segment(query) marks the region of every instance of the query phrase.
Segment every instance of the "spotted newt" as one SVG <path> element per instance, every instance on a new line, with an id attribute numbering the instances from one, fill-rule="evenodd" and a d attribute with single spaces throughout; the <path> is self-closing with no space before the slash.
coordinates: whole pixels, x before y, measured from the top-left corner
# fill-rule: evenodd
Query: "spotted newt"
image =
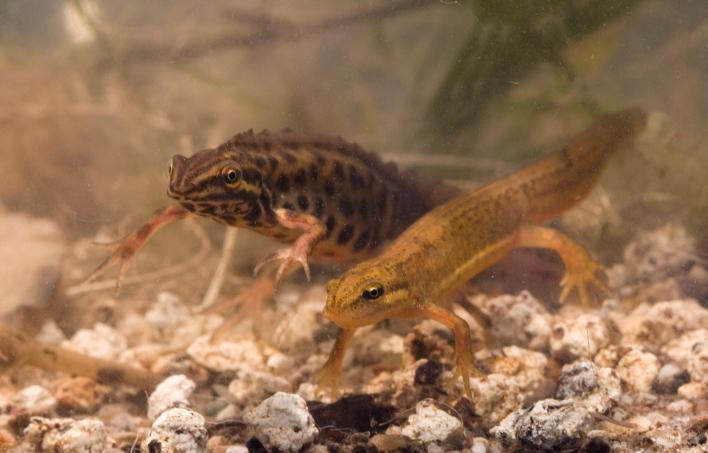
<path id="1" fill-rule="evenodd" d="M 358 328 L 389 318 L 432 318 L 454 331 L 456 374 L 462 378 L 466 394 L 471 398 L 470 373 L 479 373 L 474 366 L 469 327 L 465 320 L 438 304 L 446 295 L 500 259 L 512 249 L 524 247 L 553 249 L 562 257 L 566 272 L 562 281 L 561 302 L 575 289 L 584 305 L 588 304 L 590 287 L 608 291 L 597 275 L 601 269 L 584 248 L 556 230 L 538 225 L 575 205 L 589 194 L 595 184 L 608 157 L 633 139 L 644 126 L 646 116 L 641 110 L 633 109 L 605 116 L 575 137 L 563 149 L 505 177 L 493 181 L 469 193 L 460 195 L 434 209 L 416 221 L 405 231 L 379 256 L 356 265 L 341 276 L 328 283 L 324 315 L 342 328 L 327 362 L 321 373 L 321 384 L 330 386 L 335 394 L 345 351 Z"/>
<path id="2" fill-rule="evenodd" d="M 281 261 L 274 278 L 276 282 L 291 263 L 300 263 L 309 279 L 308 257 L 313 256 L 323 260 L 343 263 L 359 261 L 378 252 L 382 243 L 394 238 L 415 220 L 455 191 L 439 183 L 422 189 L 411 174 L 399 171 L 394 163 L 384 163 L 378 156 L 340 138 L 321 135 L 307 135 L 285 130 L 279 133 L 249 131 L 237 135 L 220 146 L 198 152 L 190 157 L 175 155 L 170 164 L 167 194 L 178 202 L 157 212 L 138 229 L 119 242 L 113 254 L 96 269 L 89 279 L 94 278 L 110 266 L 118 264 L 120 277 L 125 265 L 154 233 L 164 225 L 194 215 L 207 217 L 225 225 L 246 228 L 291 245 L 269 257 L 255 269 L 270 261 Z M 266 274 L 254 284 L 246 299 L 265 298 L 272 293 L 273 277 Z"/>

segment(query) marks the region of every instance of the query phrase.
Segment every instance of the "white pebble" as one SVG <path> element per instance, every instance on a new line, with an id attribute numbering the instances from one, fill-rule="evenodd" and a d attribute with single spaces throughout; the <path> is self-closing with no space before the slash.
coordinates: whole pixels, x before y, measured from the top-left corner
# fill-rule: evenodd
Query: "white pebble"
<path id="1" fill-rule="evenodd" d="M 446 412 L 440 409 L 430 400 L 420 401 L 416 406 L 416 413 L 409 417 L 407 423 L 402 430 L 402 434 L 413 439 L 424 443 L 437 442 L 442 442 L 449 438 L 453 434 L 461 432 L 463 426 L 460 420 L 450 415 Z"/>
<path id="2" fill-rule="evenodd" d="M 237 379 L 232 380 L 229 385 L 228 390 L 233 399 L 233 403 L 244 405 L 248 404 L 249 402 L 261 400 L 279 391 L 288 392 L 292 390 L 292 384 L 286 379 L 269 373 L 257 371 L 250 371 L 248 372 L 240 372 Z"/>
<path id="3" fill-rule="evenodd" d="M 292 371 L 293 366 L 294 367 L 295 363 L 293 358 L 283 353 L 278 352 L 269 356 L 267 360 L 266 365 L 271 371 L 281 374 Z"/>
<path id="4" fill-rule="evenodd" d="M 49 391 L 43 387 L 38 385 L 33 385 L 24 388 L 14 396 L 12 401 L 14 405 L 24 408 L 29 411 L 30 414 L 38 414 L 49 413 L 56 407 L 57 401 Z"/>
<path id="5" fill-rule="evenodd" d="M 504 345 L 511 344 L 535 350 L 543 350 L 547 348 L 551 331 L 551 316 L 546 308 L 527 291 L 523 291 L 516 295 L 504 295 L 490 299 L 484 304 L 492 322 L 490 334 Z"/>
<path id="6" fill-rule="evenodd" d="M 199 364 L 213 371 L 219 372 L 245 370 L 248 371 L 255 369 L 262 368 L 265 360 L 258 346 L 255 342 L 246 340 L 236 342 L 228 341 L 222 341 L 211 344 L 210 336 L 206 335 L 196 339 L 187 350 L 188 355 Z"/>
<path id="7" fill-rule="evenodd" d="M 691 381 L 698 382 L 708 386 L 708 341 L 704 341 L 695 344 L 692 349 L 692 354 L 690 360 L 689 360 L 687 369 L 691 377 Z"/>
<path id="8" fill-rule="evenodd" d="M 699 382 L 691 382 L 678 387 L 677 394 L 683 398 L 693 401 L 695 401 L 699 399 L 708 397 L 708 387 Z"/>
<path id="9" fill-rule="evenodd" d="M 319 432 L 312 417 L 307 408 L 306 401 L 296 394 L 278 392 L 254 408 L 246 411 L 243 417 L 244 421 L 252 427 L 258 440 L 269 450 L 276 448 L 281 451 L 297 452 L 305 445 L 312 442 Z"/>
<path id="10" fill-rule="evenodd" d="M 703 308 L 695 299 L 685 299 L 660 302 L 652 305 L 641 303 L 635 310 L 618 325 L 625 340 L 644 344 L 648 343 L 661 346 L 679 337 L 689 331 L 708 327 L 708 309 Z"/>
<path id="11" fill-rule="evenodd" d="M 619 362 L 615 371 L 620 378 L 630 389 L 640 392 L 650 392 L 653 382 L 659 372 L 660 364 L 656 356 L 653 354 L 634 348 L 622 357 Z"/>
<path id="12" fill-rule="evenodd" d="M 156 451 L 180 453 L 203 453 L 207 451 L 206 447 L 208 436 L 204 417 L 198 413 L 186 408 L 173 408 L 165 411 L 155 420 L 147 437 L 143 442 L 142 451 Z"/>
<path id="13" fill-rule="evenodd" d="M 550 339 L 550 347 L 552 355 L 563 362 L 568 362 L 582 357 L 591 358 L 602 348 L 608 344 L 610 340 L 609 332 L 605 320 L 596 314 L 588 313 L 571 318 L 562 320 L 554 324 Z"/>
<path id="14" fill-rule="evenodd" d="M 70 340 L 62 342 L 62 346 L 73 351 L 93 357 L 108 360 L 115 360 L 127 347 L 127 341 L 121 334 L 111 327 L 105 324 L 98 323 L 91 329 L 80 329 Z"/>
<path id="15" fill-rule="evenodd" d="M 60 344 L 68 339 L 60 329 L 55 322 L 50 320 L 44 323 L 39 331 L 35 337 L 37 341 L 54 344 Z"/>
<path id="16" fill-rule="evenodd" d="M 149 419 L 153 420 L 163 412 L 168 409 L 174 407 L 190 407 L 188 399 L 196 387 L 195 383 L 183 375 L 173 375 L 162 381 L 155 389 L 150 396 L 148 402 L 148 415 Z"/>
<path id="17" fill-rule="evenodd" d="M 24 432 L 26 440 L 38 451 L 49 451 L 79 453 L 103 453 L 108 449 L 109 439 L 104 424 L 99 420 L 90 418 L 77 421 L 69 418 L 52 419 L 33 417 Z"/>
<path id="18" fill-rule="evenodd" d="M 694 353 L 693 349 L 696 344 L 700 342 L 708 342 L 708 329 L 696 329 L 687 332 L 664 345 L 661 349 L 662 354 L 671 359 L 671 361 L 682 367 L 686 368 Z"/>

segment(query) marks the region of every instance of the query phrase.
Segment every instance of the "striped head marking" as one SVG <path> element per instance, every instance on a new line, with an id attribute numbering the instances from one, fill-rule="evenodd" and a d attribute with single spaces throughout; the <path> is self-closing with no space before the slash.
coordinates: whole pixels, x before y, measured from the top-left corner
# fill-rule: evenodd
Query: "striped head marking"
<path id="1" fill-rule="evenodd" d="M 358 327 L 374 323 L 391 316 L 395 312 L 400 311 L 413 303 L 407 282 L 397 270 L 393 263 L 388 264 L 380 260 L 374 259 L 359 264 L 338 278 L 330 281 L 327 286 L 327 298 L 324 315 L 341 327 Z"/>
<path id="2" fill-rule="evenodd" d="M 199 152 L 190 157 L 175 155 L 170 162 L 167 194 L 188 210 L 197 214 L 209 216 L 225 223 L 237 225 L 246 222 L 255 222 L 261 216 L 265 209 L 263 205 L 265 196 L 269 197 L 263 187 L 261 175 L 246 154 L 225 152 L 213 149 Z"/>

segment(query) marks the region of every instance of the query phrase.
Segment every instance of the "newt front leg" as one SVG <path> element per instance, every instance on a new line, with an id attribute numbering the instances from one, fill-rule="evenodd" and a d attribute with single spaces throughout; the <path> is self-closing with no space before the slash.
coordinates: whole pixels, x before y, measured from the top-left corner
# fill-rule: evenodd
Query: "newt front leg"
<path id="1" fill-rule="evenodd" d="M 325 364 L 319 374 L 319 388 L 329 387 L 332 400 L 336 399 L 343 361 L 346 351 L 350 344 L 352 339 L 358 328 L 343 328 L 340 332 Z"/>
<path id="2" fill-rule="evenodd" d="M 277 209 L 274 211 L 277 222 L 282 226 L 289 229 L 298 229 L 303 230 L 303 234 L 289 247 L 280 250 L 268 257 L 256 266 L 253 274 L 257 274 L 264 265 L 272 261 L 282 260 L 275 277 L 277 283 L 280 280 L 285 270 L 290 264 L 297 263 L 301 264 L 308 280 L 311 278 L 309 265 L 307 260 L 312 250 L 317 243 L 324 235 L 326 231 L 325 225 L 315 217 L 311 215 L 298 213 L 284 209 Z"/>
<path id="3" fill-rule="evenodd" d="M 118 274 L 117 278 L 116 289 L 120 287 L 121 278 L 127 263 L 157 230 L 166 225 L 185 218 L 191 215 L 189 211 L 178 205 L 170 205 L 170 206 L 157 210 L 142 226 L 122 239 L 116 242 L 117 246 L 111 255 L 92 272 L 84 281 L 86 283 L 93 281 L 113 264 L 118 264 Z"/>

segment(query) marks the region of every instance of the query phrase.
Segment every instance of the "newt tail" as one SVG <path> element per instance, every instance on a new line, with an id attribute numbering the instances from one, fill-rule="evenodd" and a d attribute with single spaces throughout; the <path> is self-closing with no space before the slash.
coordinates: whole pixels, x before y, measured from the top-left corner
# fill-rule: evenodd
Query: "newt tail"
<path id="1" fill-rule="evenodd" d="M 481 271 L 492 265 L 513 249 L 525 247 L 554 249 L 560 256 L 567 270 L 562 283 L 561 302 L 575 289 L 584 306 L 589 305 L 589 286 L 608 291 L 596 275 L 601 269 L 584 248 L 556 230 L 537 225 L 557 216 L 585 198 L 595 185 L 608 158 L 616 151 L 630 142 L 643 128 L 647 117 L 641 110 L 631 109 L 605 116 L 576 136 L 562 149 L 512 174 L 489 183 L 469 193 L 463 194 L 436 208 L 419 219 L 398 237 L 387 250 L 377 257 L 361 263 L 328 284 L 325 315 L 344 329 L 337 342 L 323 371 L 323 381 L 335 389 L 344 352 L 354 333 L 359 327 L 390 318 L 428 317 L 437 320 L 455 332 L 457 373 L 462 376 L 467 395 L 471 397 L 469 374 L 477 371 L 473 364 L 469 328 L 465 321 L 439 305 L 445 296 Z"/>

